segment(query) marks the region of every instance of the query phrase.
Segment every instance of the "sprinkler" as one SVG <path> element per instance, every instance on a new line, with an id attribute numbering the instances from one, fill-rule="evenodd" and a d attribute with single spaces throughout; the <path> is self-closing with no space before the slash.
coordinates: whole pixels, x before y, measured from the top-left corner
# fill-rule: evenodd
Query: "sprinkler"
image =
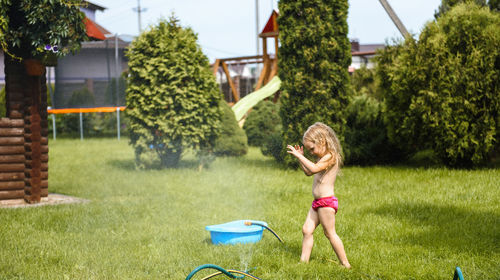
<path id="1" fill-rule="evenodd" d="M 189 280 L 198 272 L 204 269 L 214 269 L 218 270 L 218 271 L 203 278 L 200 280 L 204 280 L 223 274 L 228 277 L 232 279 L 241 279 L 245 277 L 245 276 L 256 280 L 261 280 L 261 279 L 246 272 L 237 270 L 227 269 L 227 270 L 219 266 L 212 264 L 205 264 L 200 266 L 199 266 L 192 271 L 186 278 L 185 280 Z"/>
<path id="2" fill-rule="evenodd" d="M 262 227 L 268 230 L 282 243 L 283 243 L 283 240 L 270 228 L 268 226 L 258 222 L 252 221 L 245 221 L 244 224 L 248 226 L 253 225 L 257 225 Z"/>

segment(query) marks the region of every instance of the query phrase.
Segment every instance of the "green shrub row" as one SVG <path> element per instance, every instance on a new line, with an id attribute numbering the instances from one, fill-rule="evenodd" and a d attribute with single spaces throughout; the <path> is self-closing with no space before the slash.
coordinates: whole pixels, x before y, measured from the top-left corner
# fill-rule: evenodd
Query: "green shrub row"
<path id="1" fill-rule="evenodd" d="M 442 162 L 450 166 L 467 167 L 487 164 L 499 150 L 500 129 L 500 14 L 470 3 L 457 5 L 433 22 L 428 23 L 421 32 L 418 41 L 408 36 L 404 42 L 388 48 L 378 56 L 378 74 L 381 80 L 385 106 L 385 115 L 389 139 L 402 149 L 411 152 L 432 149 Z"/>
<path id="2" fill-rule="evenodd" d="M 82 120 L 84 137 L 109 137 L 107 136 L 115 137 L 117 134 L 117 112 L 111 112 L 109 113 L 82 113 Z M 71 113 L 69 114 L 55 114 L 55 124 L 57 137 L 80 137 L 80 117 L 78 113 Z M 128 119 L 124 113 L 120 111 L 120 135 L 127 136 L 129 123 Z M 49 114 L 48 121 L 49 134 L 53 134 L 53 116 Z"/>

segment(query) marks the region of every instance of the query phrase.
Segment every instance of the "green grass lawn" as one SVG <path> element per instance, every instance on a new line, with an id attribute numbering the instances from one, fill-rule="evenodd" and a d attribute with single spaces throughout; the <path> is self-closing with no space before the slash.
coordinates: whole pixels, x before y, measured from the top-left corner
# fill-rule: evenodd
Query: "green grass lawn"
<path id="1" fill-rule="evenodd" d="M 315 244 L 309 264 L 299 264 L 302 234 L 301 227 L 311 202 L 311 178 L 296 170 L 285 170 L 278 167 L 271 158 L 262 156 L 259 150 L 253 148 L 244 158 L 218 158 L 209 169 L 198 171 L 194 158 L 186 157 L 178 169 L 139 171 L 134 169 L 133 152 L 126 139 L 69 140 L 60 139 L 50 142 L 49 192 L 89 199 L 89 203 L 0 210 L 0 279 L 183 279 L 197 266 L 208 263 L 216 264 L 229 269 L 246 270 L 263 279 L 452 279 L 455 266 L 460 266 L 466 279 L 500 279 L 500 169 L 454 170 L 441 168 L 389 167 L 345 167 L 337 181 L 336 190 L 340 205 L 337 221 L 337 230 L 343 241 L 353 269 L 347 270 L 341 267 L 321 229 L 315 232 Z M 286 242 L 283 246 L 270 232 L 265 232 L 262 241 L 254 244 L 227 246 L 213 246 L 205 226 L 241 219 L 265 220 Z M 214 270 L 197 273 L 195 278 L 200 279 Z"/>

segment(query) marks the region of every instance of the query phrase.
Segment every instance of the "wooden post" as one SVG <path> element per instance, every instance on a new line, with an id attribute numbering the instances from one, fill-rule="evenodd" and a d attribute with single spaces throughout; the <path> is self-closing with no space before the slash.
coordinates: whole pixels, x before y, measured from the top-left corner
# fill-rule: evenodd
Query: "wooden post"
<path id="1" fill-rule="evenodd" d="M 260 74 L 259 79 L 256 86 L 255 90 L 261 89 L 259 88 L 264 85 L 265 85 L 267 78 L 268 73 L 270 65 L 269 64 L 269 56 L 267 52 L 267 39 L 264 37 L 262 37 L 263 41 L 263 62 L 264 66 Z"/>
<path id="2" fill-rule="evenodd" d="M 23 108 L 24 108 L 24 93 L 26 81 L 26 72 L 24 64 L 16 60 L 12 59 L 9 55 L 5 55 L 4 61 L 5 65 L 6 89 L 6 102 L 7 118 L 0 118 L 0 200 L 5 199 L 16 199 L 24 197 L 25 177 L 24 171 L 25 167 L 25 152 Z"/>
<path id="3" fill-rule="evenodd" d="M 41 198 L 42 184 L 41 180 L 42 160 L 42 146 L 41 142 L 42 138 L 40 109 L 41 105 L 41 80 L 40 76 L 27 76 L 27 88 L 25 98 L 25 145 L 26 151 L 25 156 L 26 160 L 25 179 L 25 194 L 24 198 L 27 203 L 35 203 L 40 202 Z"/>
<path id="4" fill-rule="evenodd" d="M 216 59 L 216 60 L 213 66 L 213 73 L 215 77 L 217 73 L 220 66 L 221 59 L 220 61 L 220 59 Z"/>
<path id="5" fill-rule="evenodd" d="M 227 78 L 227 80 L 230 86 L 234 100 L 235 103 L 239 101 L 239 93 L 236 88 L 233 82 L 228 69 L 227 65 L 223 60 L 222 62 L 222 66 Z"/>

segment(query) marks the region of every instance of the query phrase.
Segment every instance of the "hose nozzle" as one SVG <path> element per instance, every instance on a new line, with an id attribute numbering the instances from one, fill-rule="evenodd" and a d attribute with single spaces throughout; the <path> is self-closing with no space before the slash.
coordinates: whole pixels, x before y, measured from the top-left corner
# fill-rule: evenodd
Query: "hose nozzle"
<path id="1" fill-rule="evenodd" d="M 264 224 L 258 222 L 246 221 L 245 220 L 244 225 L 248 226 L 255 225 L 256 225 L 260 226 L 270 231 L 279 241 L 283 243 L 283 240 L 278 236 L 276 232 L 275 232 L 270 228 Z"/>

